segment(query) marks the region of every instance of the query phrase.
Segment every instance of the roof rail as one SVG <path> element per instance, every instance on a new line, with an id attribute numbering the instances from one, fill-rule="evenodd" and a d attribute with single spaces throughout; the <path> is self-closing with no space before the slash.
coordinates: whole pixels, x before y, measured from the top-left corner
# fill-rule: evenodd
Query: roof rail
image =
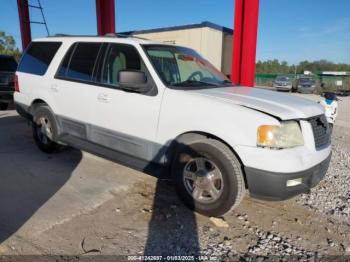
<path id="1" fill-rule="evenodd" d="M 102 36 L 94 35 L 71 35 L 67 34 L 57 33 L 57 34 L 49 36 L 47 37 L 110 37 L 127 38 L 134 38 L 142 40 L 149 40 L 149 39 L 136 36 L 132 35 L 133 34 L 128 34 L 112 33 L 108 33 Z"/>
<path id="2" fill-rule="evenodd" d="M 134 38 L 144 40 L 148 40 L 150 39 L 135 36 L 131 34 L 127 34 L 115 33 L 108 33 L 103 36 L 105 37 L 112 37 L 127 38 Z"/>
<path id="3" fill-rule="evenodd" d="M 97 35 L 73 35 L 60 33 L 56 33 L 58 34 L 47 36 L 50 37 L 97 37 Z"/>

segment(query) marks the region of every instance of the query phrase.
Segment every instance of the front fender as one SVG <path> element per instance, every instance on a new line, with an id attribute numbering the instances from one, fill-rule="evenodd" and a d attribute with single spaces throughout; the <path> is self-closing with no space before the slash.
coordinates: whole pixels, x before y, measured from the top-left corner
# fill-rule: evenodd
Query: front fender
<path id="1" fill-rule="evenodd" d="M 264 113 L 252 109 L 237 105 L 231 103 L 223 100 L 200 96 L 184 91 L 167 89 L 164 95 L 161 110 L 157 135 L 157 142 L 161 144 L 165 144 L 169 141 L 173 140 L 181 134 L 191 132 L 200 132 L 212 135 L 221 139 L 233 148 L 238 145 L 251 146 L 256 146 L 257 129 L 261 125 L 270 125 L 279 124 L 278 119 Z"/>

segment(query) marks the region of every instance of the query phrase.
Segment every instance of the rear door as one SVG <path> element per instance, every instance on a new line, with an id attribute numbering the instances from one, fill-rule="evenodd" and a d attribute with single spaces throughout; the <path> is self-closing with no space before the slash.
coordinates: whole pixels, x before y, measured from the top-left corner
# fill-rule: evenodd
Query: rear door
<path id="1" fill-rule="evenodd" d="M 93 109 L 96 99 L 96 89 L 94 88 L 96 67 L 100 53 L 103 47 L 103 43 L 91 42 L 79 42 L 72 45 L 65 56 L 55 76 L 55 80 L 51 86 L 51 90 L 56 101 L 57 108 L 56 113 L 62 124 L 62 127 L 65 132 L 83 139 L 87 139 L 87 131 L 88 125 L 92 123 Z"/>

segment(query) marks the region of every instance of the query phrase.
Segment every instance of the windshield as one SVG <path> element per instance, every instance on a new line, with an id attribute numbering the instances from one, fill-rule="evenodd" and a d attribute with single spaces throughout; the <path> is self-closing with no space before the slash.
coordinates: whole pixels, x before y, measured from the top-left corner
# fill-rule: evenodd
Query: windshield
<path id="1" fill-rule="evenodd" d="M 192 88 L 206 88 L 222 86 L 230 84 L 232 85 L 231 81 L 222 73 L 192 49 L 177 46 L 155 45 L 144 45 L 145 50 L 158 74 L 166 85 L 173 88 L 183 88 L 187 89 Z"/>
<path id="2" fill-rule="evenodd" d="M 0 71 L 8 71 L 12 72 L 16 71 L 17 65 L 17 64 L 13 58 L 7 57 L 4 57 L 0 58 Z"/>
<path id="3" fill-rule="evenodd" d="M 289 81 L 289 78 L 288 77 L 280 76 L 276 78 L 276 81 Z"/>
<path id="4" fill-rule="evenodd" d="M 298 81 L 301 83 L 315 83 L 315 80 L 310 78 L 302 78 Z"/>

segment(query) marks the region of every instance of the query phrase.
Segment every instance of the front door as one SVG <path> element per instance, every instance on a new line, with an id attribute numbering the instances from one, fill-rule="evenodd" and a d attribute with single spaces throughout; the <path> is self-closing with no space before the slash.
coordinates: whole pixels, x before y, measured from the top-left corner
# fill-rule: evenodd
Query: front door
<path id="1" fill-rule="evenodd" d="M 158 120 L 161 103 L 161 96 L 154 83 L 154 90 L 145 94 L 125 91 L 120 88 L 118 80 L 118 72 L 122 70 L 132 70 L 143 71 L 147 76 L 148 81 L 153 81 L 140 56 L 138 51 L 134 46 L 125 44 L 117 44 L 111 43 L 107 49 L 101 67 L 100 82 L 102 86 L 96 87 L 96 94 L 94 108 L 94 122 L 95 126 L 92 131 L 91 138 L 94 142 L 138 158 L 149 161 L 157 161 L 157 155 L 160 155 L 161 146 L 156 144 L 155 141 Z"/>

